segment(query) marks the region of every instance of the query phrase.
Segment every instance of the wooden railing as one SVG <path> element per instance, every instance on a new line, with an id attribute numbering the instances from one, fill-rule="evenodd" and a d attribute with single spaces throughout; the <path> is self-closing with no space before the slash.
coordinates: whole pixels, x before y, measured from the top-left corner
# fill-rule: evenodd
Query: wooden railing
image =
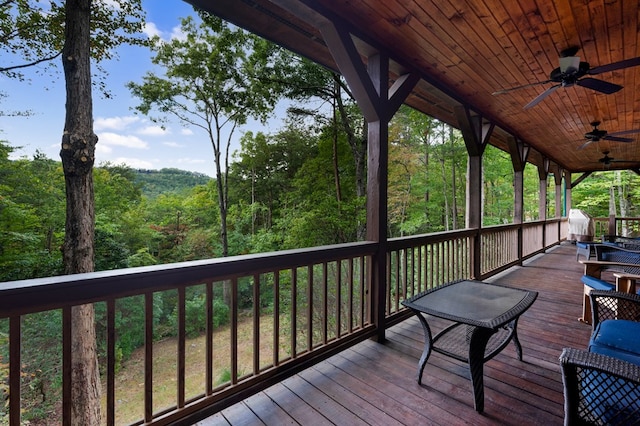
<path id="1" fill-rule="evenodd" d="M 609 217 L 597 217 L 593 218 L 595 227 L 595 231 L 594 240 L 600 240 L 605 235 L 616 235 L 628 237 L 636 237 L 640 236 L 640 218 L 634 217 L 619 217 L 611 216 Z"/>
<path id="2" fill-rule="evenodd" d="M 0 283 L 0 321 L 9 321 L 9 424 L 18 426 L 21 420 L 21 326 L 23 317 L 41 311 L 58 311 L 69 320 L 72 306 L 89 303 L 105 306 L 106 324 L 101 345 L 107 349 L 101 368 L 104 372 L 106 424 L 167 424 L 179 420 L 184 424 L 212 414 L 362 340 L 381 335 L 375 319 L 378 308 L 385 310 L 383 329 L 407 316 L 400 302 L 406 298 L 449 281 L 465 278 L 483 278 L 503 270 L 561 241 L 566 235 L 566 219 L 465 230 L 394 239 L 387 241 L 385 295 L 379 307 L 372 305 L 377 290 L 371 285 L 378 244 L 373 241 L 140 268 L 4 283 Z M 118 305 L 132 298 L 144 305 L 145 315 L 139 326 L 147 337 L 144 348 L 144 378 L 138 413 L 133 419 L 121 420 L 115 407 L 117 398 L 115 344 L 119 335 L 116 318 Z M 175 292 L 177 318 L 176 365 L 170 381 L 175 388 L 175 400 L 162 406 L 154 399 L 156 389 L 164 385 L 154 373 L 154 296 L 162 292 Z M 204 350 L 193 352 L 186 338 L 188 296 L 202 296 L 206 324 Z M 214 296 L 226 288 L 230 297 L 229 326 L 214 327 Z M 70 343 L 62 347 L 62 371 L 63 395 L 70 395 Z M 62 336 L 70 336 L 71 320 L 63 321 Z M 195 372 L 188 371 L 195 359 L 204 367 Z M 70 408 L 71 399 L 65 399 L 62 406 Z M 226 354 L 221 362 L 219 353 Z"/>

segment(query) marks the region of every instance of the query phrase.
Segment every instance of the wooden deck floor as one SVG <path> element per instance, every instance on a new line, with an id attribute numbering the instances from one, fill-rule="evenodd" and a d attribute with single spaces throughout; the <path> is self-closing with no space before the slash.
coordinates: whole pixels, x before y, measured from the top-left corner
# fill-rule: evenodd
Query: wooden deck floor
<path id="1" fill-rule="evenodd" d="M 474 410 L 469 372 L 466 365 L 433 352 L 425 369 L 421 387 L 416 381 L 417 363 L 423 347 L 423 335 L 418 319 L 412 318 L 388 330 L 388 342 L 382 344 L 366 341 L 229 408 L 197 425 L 280 425 L 289 424 L 314 425 L 460 425 L 560 425 L 563 421 L 563 393 L 558 359 L 563 347 L 586 347 L 590 333 L 590 327 L 577 321 L 581 311 L 582 287 L 580 283 L 583 268 L 575 259 L 575 245 L 563 244 L 532 260 L 522 267 L 514 268 L 490 280 L 498 283 L 539 291 L 538 299 L 520 319 L 518 329 L 525 359 L 521 363 L 512 344 L 484 366 L 485 410 L 481 415 Z"/>

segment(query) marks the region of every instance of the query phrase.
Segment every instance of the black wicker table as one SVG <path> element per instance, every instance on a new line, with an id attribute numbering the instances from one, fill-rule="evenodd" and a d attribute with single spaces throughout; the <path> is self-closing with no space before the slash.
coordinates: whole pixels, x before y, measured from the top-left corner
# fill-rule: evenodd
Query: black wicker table
<path id="1" fill-rule="evenodd" d="M 425 337 L 425 346 L 418 364 L 418 383 L 422 384 L 422 374 L 432 350 L 469 364 L 476 412 L 484 412 L 483 364 L 495 356 L 513 339 L 518 357 L 522 361 L 522 349 L 517 337 L 517 320 L 533 303 L 537 297 L 537 292 L 524 290 L 472 280 L 463 280 L 446 284 L 419 294 L 402 302 L 416 314 L 422 325 Z M 425 314 L 449 320 L 454 322 L 433 337 Z"/>

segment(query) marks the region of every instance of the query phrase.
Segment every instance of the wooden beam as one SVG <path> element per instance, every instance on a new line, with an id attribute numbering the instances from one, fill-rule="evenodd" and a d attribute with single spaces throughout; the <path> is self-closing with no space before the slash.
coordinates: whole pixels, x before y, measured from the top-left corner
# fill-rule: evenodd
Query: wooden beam
<path id="1" fill-rule="evenodd" d="M 340 72 L 347 82 L 367 122 L 374 122 L 382 119 L 379 101 L 380 97 L 376 90 L 373 83 L 368 74 L 365 66 L 349 33 L 343 27 L 332 22 L 326 21 L 323 26 L 319 28 L 331 53 L 339 67 Z"/>
<path id="2" fill-rule="evenodd" d="M 553 173 L 555 186 L 555 217 L 558 218 L 562 217 L 563 212 L 562 207 L 562 182 L 563 170 L 559 166 L 555 165 L 553 169 Z"/>
<path id="3" fill-rule="evenodd" d="M 519 172 L 523 171 L 526 165 L 527 159 L 530 152 L 530 147 L 522 142 L 521 140 L 511 136 L 507 137 L 507 143 L 512 162 L 513 168 L 515 172 Z"/>
<path id="4" fill-rule="evenodd" d="M 538 220 L 546 220 L 547 216 L 547 188 L 550 163 L 549 159 L 543 156 L 543 160 L 542 165 L 537 166 L 539 181 L 539 215 Z"/>
<path id="5" fill-rule="evenodd" d="M 593 173 L 591 172 L 585 172 L 577 179 L 571 183 L 571 188 L 574 188 L 585 179 Z"/>
<path id="6" fill-rule="evenodd" d="M 495 124 L 491 122 L 485 122 L 481 116 L 473 113 L 467 106 L 459 106 L 454 108 L 454 112 L 456 116 L 457 120 L 470 156 L 481 156 L 483 153 L 495 127 Z"/>

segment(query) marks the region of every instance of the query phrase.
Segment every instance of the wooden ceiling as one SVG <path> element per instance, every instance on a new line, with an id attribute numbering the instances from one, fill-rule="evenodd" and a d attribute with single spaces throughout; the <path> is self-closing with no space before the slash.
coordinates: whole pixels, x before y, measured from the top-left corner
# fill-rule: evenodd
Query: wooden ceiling
<path id="1" fill-rule="evenodd" d="M 566 48 L 577 47 L 580 60 L 589 64 L 591 69 L 640 56 L 640 0 L 307 0 L 187 0 L 192 4 L 335 70 L 337 66 L 318 29 L 328 19 L 349 31 L 364 61 L 376 52 L 386 52 L 392 59 L 389 79 L 391 84 L 396 77 L 409 71 L 418 72 L 422 78 L 405 103 L 429 115 L 460 128 L 454 109 L 462 105 L 496 126 L 489 143 L 507 151 L 509 139 L 514 138 L 530 148 L 528 162 L 541 166 L 548 160 L 552 173 L 561 169 L 574 173 L 612 169 L 638 169 L 640 165 L 640 132 L 623 135 L 634 140 L 629 143 L 602 140 L 579 149 L 585 142 L 585 133 L 592 130 L 590 122 L 601 121 L 600 128 L 612 133 L 640 129 L 640 65 L 588 76 L 623 86 L 622 90 L 612 94 L 605 94 L 577 85 L 559 88 L 530 109 L 522 108 L 555 83 L 546 83 L 552 70 L 559 67 L 559 56 Z M 609 156 L 626 162 L 613 162 L 605 166 L 598 160 L 609 150 Z M 500 94 L 493 92 L 529 84 L 534 85 Z"/>

